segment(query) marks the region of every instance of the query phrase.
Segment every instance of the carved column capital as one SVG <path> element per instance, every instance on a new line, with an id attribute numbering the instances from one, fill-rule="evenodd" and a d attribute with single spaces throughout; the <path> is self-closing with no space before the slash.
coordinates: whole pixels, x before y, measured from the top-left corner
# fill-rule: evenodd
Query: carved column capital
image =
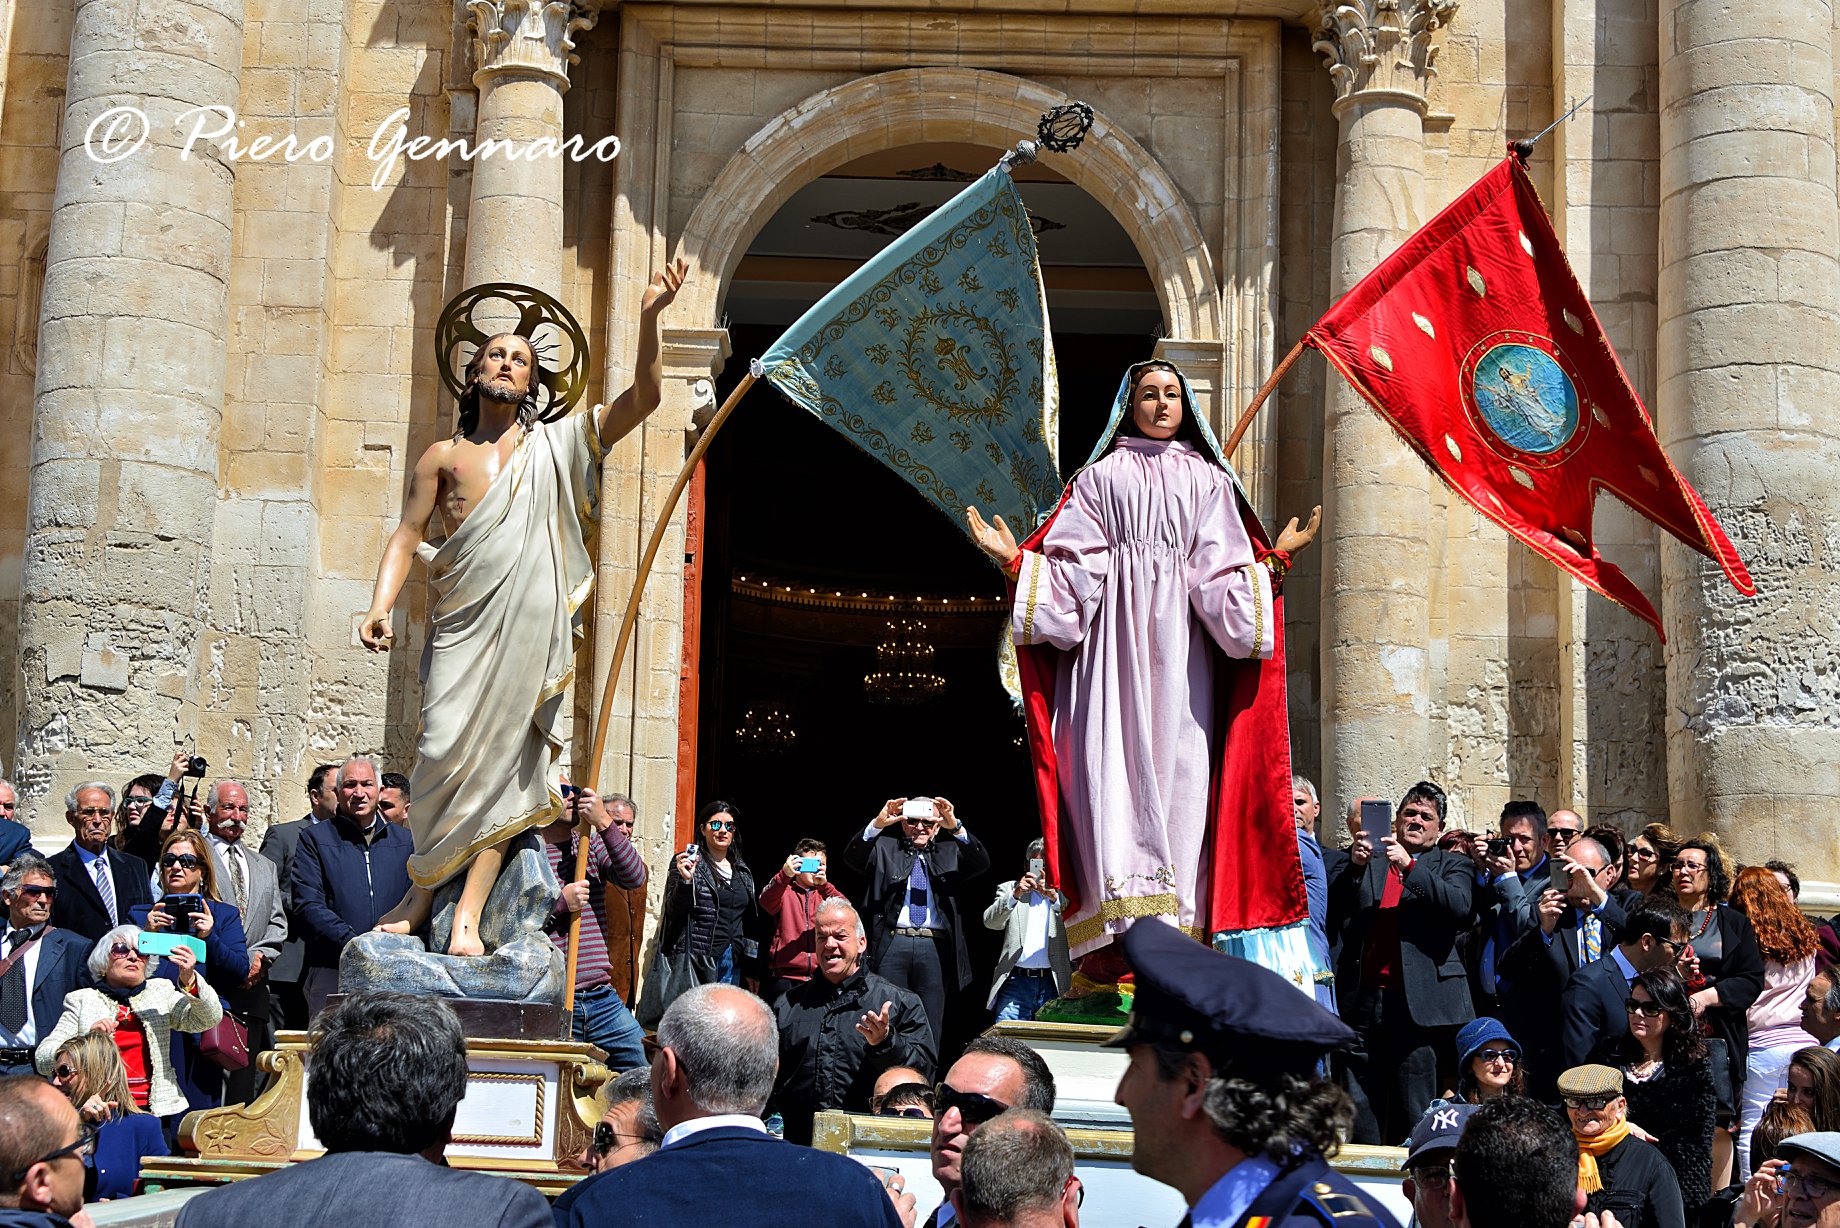
<path id="1" fill-rule="evenodd" d="M 561 93 L 569 87 L 568 69 L 580 59 L 575 52 L 575 35 L 594 26 L 599 16 L 598 0 L 466 0 L 474 62 L 473 83 L 483 86 L 488 78 L 503 75 L 534 77 L 551 81 Z"/>
<path id="2" fill-rule="evenodd" d="M 1336 90 L 1335 113 L 1338 117 L 1355 101 L 1388 101 L 1426 113 L 1426 98 L 1439 48 L 1432 38 L 1438 29 L 1448 24 L 1458 8 L 1458 0 L 1348 0 L 1324 5 L 1317 20 L 1313 48 L 1324 56 Z"/>

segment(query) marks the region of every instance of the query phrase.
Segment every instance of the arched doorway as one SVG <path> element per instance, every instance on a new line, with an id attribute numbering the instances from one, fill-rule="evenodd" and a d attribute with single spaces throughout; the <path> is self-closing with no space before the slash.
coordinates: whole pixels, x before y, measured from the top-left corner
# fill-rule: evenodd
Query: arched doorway
<path id="1" fill-rule="evenodd" d="M 1002 580 L 955 526 L 871 457 L 763 385 L 741 404 L 706 459 L 696 600 L 699 610 L 695 798 L 730 800 L 741 809 L 744 846 L 759 877 L 772 873 L 799 837 L 816 836 L 832 846 L 833 879 L 855 899 L 863 886 L 836 855 L 888 797 L 918 792 L 948 796 L 994 856 L 992 873 L 969 886 L 963 901 L 980 993 L 999 937 L 976 923 L 998 881 L 1014 876 L 1039 825 L 1020 719 L 997 680 L 996 651 L 1007 608 Z M 725 289 L 724 309 L 734 354 L 759 355 L 803 311 L 871 255 L 995 162 L 1000 150 L 967 142 L 923 142 L 853 158 L 803 186 L 759 224 Z M 1151 353 L 1164 316 L 1133 239 L 1099 202 L 1050 168 L 1032 166 L 1017 173 L 1037 228 L 1061 382 L 1061 454 L 1064 475 L 1085 458 L 1101 428 L 1121 368 Z M 979 1030 L 985 1020 L 974 1008 L 956 1013 L 952 1032 Z M 724 396 L 739 378 L 743 364 L 735 361 L 720 383 Z"/>

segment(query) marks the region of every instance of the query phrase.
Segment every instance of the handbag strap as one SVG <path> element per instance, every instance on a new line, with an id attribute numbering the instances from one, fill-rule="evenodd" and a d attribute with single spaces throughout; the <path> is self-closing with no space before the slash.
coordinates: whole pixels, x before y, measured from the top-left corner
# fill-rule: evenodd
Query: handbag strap
<path id="1" fill-rule="evenodd" d="M 4 977 L 12 968 L 19 959 L 41 942 L 45 935 L 52 931 L 53 927 L 47 923 L 40 932 L 27 942 L 22 944 L 0 961 L 0 977 Z"/>

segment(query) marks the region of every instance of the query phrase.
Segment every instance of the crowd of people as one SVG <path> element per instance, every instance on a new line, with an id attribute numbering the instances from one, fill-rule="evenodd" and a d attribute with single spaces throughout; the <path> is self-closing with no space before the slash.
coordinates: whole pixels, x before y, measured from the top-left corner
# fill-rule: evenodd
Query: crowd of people
<path id="1" fill-rule="evenodd" d="M 1639 1225 L 1784 1224 L 1786 1140 L 1840 1130 L 1840 934 L 1800 912 L 1793 866 L 1736 866 L 1711 836 L 1682 837 L 1657 823 L 1631 835 L 1531 801 L 1511 801 L 1488 831 L 1453 825 L 1442 789 L 1422 781 L 1397 802 L 1354 801 L 1340 833 L 1322 832 L 1315 788 L 1297 777 L 1292 798 L 1315 950 L 1326 967 L 1313 996 L 1344 1020 L 1351 1036 L 1316 1055 L 1316 1071 L 1348 1107 L 1336 1139 L 1409 1146 L 1407 1191 L 1425 1223 L 1454 1222 L 1449 1155 L 1421 1165 L 1428 1137 L 1454 1142 L 1482 1106 L 1531 1100 L 1568 1119 L 1588 1207 Z M 1025 1048 L 985 1037 L 951 1063 L 941 1046 L 948 1017 L 981 1009 L 997 1020 L 1029 1020 L 1073 981 L 1058 889 L 1046 877 L 1038 841 L 979 911 L 970 894 L 992 869 L 990 855 L 947 798 L 891 798 L 837 852 L 867 883 L 857 901 L 829 881 L 830 847 L 800 838 L 770 875 L 757 875 L 743 856 L 736 807 L 712 802 L 696 816 L 694 841 L 669 860 L 657 952 L 632 1011 L 615 986 L 608 953 L 608 893 L 646 885 L 632 799 L 565 786 L 565 807 L 541 837 L 562 886 L 550 928 L 559 946 L 582 914 L 573 1035 L 602 1047 L 616 1071 L 585 1167 L 608 1170 L 655 1152 L 672 1127 L 643 1038 L 687 1003 L 774 1039 L 744 1097 L 788 1142 L 810 1142 L 814 1114 L 833 1108 L 939 1120 L 952 1109 L 951 1157 L 980 1122 L 1016 1110 L 989 1145 L 1059 1157 L 1037 1114 L 1053 1107 Z M 65 800 L 72 843 L 44 858 L 21 825 L 0 816 L 0 897 L 9 917 L 0 957 L 0 1073 L 47 1080 L 95 1136 L 85 1175 L 90 1199 L 132 1193 L 142 1158 L 169 1152 L 186 1111 L 253 1097 L 257 1076 L 246 1055 L 325 1010 L 346 941 L 373 927 L 407 890 L 409 783 L 361 755 L 314 770 L 302 819 L 270 825 L 259 849 L 246 847 L 249 792 L 235 780 L 186 790 L 195 766 L 180 754 L 165 775 L 79 785 Z M 966 929 L 974 917 L 1003 937 L 988 994 L 973 999 Z M 1036 1090 L 998 1095 L 972 1069 L 983 1059 Z M 590 835 L 587 877 L 570 883 L 583 821 Z M 0 810 L 14 810 L 13 787 L 0 781 Z"/>

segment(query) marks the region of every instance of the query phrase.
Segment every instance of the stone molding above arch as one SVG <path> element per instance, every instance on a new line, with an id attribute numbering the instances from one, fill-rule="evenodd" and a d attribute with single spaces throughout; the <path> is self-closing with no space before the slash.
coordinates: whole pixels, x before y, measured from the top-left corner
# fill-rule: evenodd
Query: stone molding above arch
<path id="1" fill-rule="evenodd" d="M 1003 149 L 1034 130 L 1039 115 L 1067 100 L 1064 94 L 1009 74 L 975 69 L 917 68 L 883 72 L 822 91 L 768 121 L 721 170 L 690 217 L 678 250 L 692 267 L 690 318 L 714 321 L 724 287 L 760 228 L 793 194 L 834 167 L 867 154 L 922 141 L 968 141 Z M 1149 152 L 1100 113 L 1084 145 L 1073 155 L 1054 158 L 1053 166 L 1112 213 L 1131 236 L 1155 285 L 1168 336 L 1214 340 L 1223 337 L 1222 300 L 1210 249 L 1174 180 Z"/>

